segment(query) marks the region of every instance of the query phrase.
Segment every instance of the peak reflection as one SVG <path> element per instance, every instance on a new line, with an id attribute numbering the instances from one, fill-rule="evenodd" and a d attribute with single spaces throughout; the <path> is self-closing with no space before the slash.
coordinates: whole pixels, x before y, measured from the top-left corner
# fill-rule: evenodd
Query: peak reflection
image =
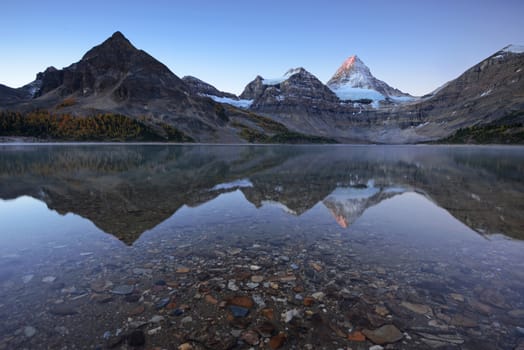
<path id="1" fill-rule="evenodd" d="M 258 208 L 269 205 L 277 206 L 298 217 L 319 203 L 325 206 L 340 226 L 349 227 L 369 208 L 406 191 L 414 191 L 422 194 L 472 229 L 483 234 L 501 233 L 524 240 L 523 221 L 520 214 L 524 208 L 524 186 L 518 175 L 524 173 L 523 153 L 511 148 L 337 146 L 331 147 L 289 146 L 245 147 L 215 146 L 48 146 L 0 147 L 0 199 L 11 199 L 26 195 L 44 201 L 49 208 L 63 214 L 71 212 L 88 219 L 102 230 L 129 244 L 133 243 L 143 232 L 154 228 L 177 212 L 183 205 L 197 209 L 199 205 L 213 200 L 224 193 L 241 190 L 244 198 Z"/>

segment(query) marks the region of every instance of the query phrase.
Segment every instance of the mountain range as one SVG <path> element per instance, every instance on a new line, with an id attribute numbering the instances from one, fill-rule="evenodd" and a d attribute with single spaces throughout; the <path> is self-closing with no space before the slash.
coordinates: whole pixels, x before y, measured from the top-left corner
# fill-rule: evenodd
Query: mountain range
<path id="1" fill-rule="evenodd" d="M 326 84 L 303 68 L 292 68 L 279 78 L 265 78 L 258 76 L 246 86 L 240 96 L 221 91 L 196 77 L 178 77 L 163 64 L 145 52 L 134 47 L 122 33 L 116 32 L 104 42 L 88 51 L 81 60 L 62 69 L 50 67 L 37 75 L 34 81 L 18 89 L 0 85 L 0 114 L 5 117 L 9 113 L 17 113 L 23 116 L 34 111 L 46 110 L 50 115 L 84 117 L 102 114 L 120 115 L 144 125 L 151 132 L 167 139 L 166 130 L 175 130 L 190 140 L 215 143 L 270 142 L 315 142 L 412 143 L 445 140 L 452 142 L 524 142 L 524 47 L 510 45 L 492 55 L 428 95 L 415 97 L 401 91 L 374 77 L 369 69 L 359 57 L 351 56 L 345 60 Z M 7 130 L 10 124 L 4 121 L 4 130 L 0 130 L 0 136 L 15 136 L 20 130 Z M 36 137 L 48 137 L 35 131 L 43 128 L 32 128 L 29 135 Z"/>

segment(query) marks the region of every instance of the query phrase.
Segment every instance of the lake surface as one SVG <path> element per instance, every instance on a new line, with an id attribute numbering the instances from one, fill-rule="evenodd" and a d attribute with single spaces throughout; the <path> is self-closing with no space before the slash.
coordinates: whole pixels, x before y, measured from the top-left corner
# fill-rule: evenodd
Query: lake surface
<path id="1" fill-rule="evenodd" d="M 524 147 L 382 146 L 193 146 L 139 145 L 1 145 L 0 150 L 0 349 L 56 349 L 155 348 L 176 349 L 187 342 L 195 349 L 368 349 L 376 343 L 390 349 L 519 349 L 524 348 Z"/>

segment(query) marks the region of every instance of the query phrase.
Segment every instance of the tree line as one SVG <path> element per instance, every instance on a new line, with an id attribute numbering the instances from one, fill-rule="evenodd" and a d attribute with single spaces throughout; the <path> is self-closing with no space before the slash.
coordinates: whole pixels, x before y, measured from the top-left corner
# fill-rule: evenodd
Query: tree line
<path id="1" fill-rule="evenodd" d="M 145 118 L 142 122 L 120 114 L 98 114 L 82 117 L 74 116 L 66 113 L 54 114 L 46 110 L 38 110 L 27 113 L 0 111 L 0 136 L 15 136 L 34 137 L 42 139 L 72 141 L 160 141 L 191 142 L 192 139 L 169 125 L 161 123 L 146 123 Z"/>

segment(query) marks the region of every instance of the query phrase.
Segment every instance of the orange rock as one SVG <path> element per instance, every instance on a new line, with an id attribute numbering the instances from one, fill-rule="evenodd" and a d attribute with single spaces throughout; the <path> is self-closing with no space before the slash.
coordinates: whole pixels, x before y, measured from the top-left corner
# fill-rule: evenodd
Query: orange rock
<path id="1" fill-rule="evenodd" d="M 252 298 L 247 296 L 236 296 L 229 300 L 229 304 L 232 305 L 238 306 L 250 309 L 251 308 L 254 306 L 254 302 Z"/>
<path id="2" fill-rule="evenodd" d="M 274 312 L 272 308 L 265 308 L 261 310 L 261 314 L 266 318 L 269 320 L 273 320 L 274 316 Z"/>
<path id="3" fill-rule="evenodd" d="M 145 311 L 145 307 L 142 305 L 131 310 L 129 313 L 130 316 L 136 316 L 141 314 Z"/>
<path id="4" fill-rule="evenodd" d="M 300 285 L 293 287 L 293 291 L 296 293 L 302 293 L 304 291 L 304 287 Z"/>
<path id="5" fill-rule="evenodd" d="M 310 306 L 314 304 L 315 300 L 314 298 L 310 297 L 305 297 L 303 301 L 304 306 Z"/>
<path id="6" fill-rule="evenodd" d="M 211 295 L 209 294 L 208 293 L 205 297 L 205 301 L 211 304 L 216 305 L 218 302 L 218 300 Z"/>
<path id="7" fill-rule="evenodd" d="M 181 345 L 178 348 L 178 350 L 192 350 L 193 348 L 191 344 L 189 343 L 185 343 Z"/>
<path id="8" fill-rule="evenodd" d="M 310 266 L 318 272 L 322 271 L 323 270 L 322 266 L 316 263 L 312 262 L 311 264 L 310 262 Z"/>
<path id="9" fill-rule="evenodd" d="M 279 349 L 283 345 L 286 340 L 286 336 L 284 333 L 280 333 L 277 335 L 272 337 L 269 342 L 271 349 L 276 350 L 274 349 Z"/>
<path id="10" fill-rule="evenodd" d="M 166 307 L 168 310 L 172 310 L 176 308 L 177 307 L 177 303 L 173 301 L 169 303 Z"/>
<path id="11" fill-rule="evenodd" d="M 366 339 L 365 335 L 361 332 L 359 331 L 355 331 L 348 335 L 348 339 L 352 341 L 360 342 L 364 342 Z"/>
<path id="12" fill-rule="evenodd" d="M 190 271 L 190 269 L 186 267 L 179 267 L 178 269 L 177 267 L 176 273 L 185 274 L 185 273 L 189 273 Z"/>

